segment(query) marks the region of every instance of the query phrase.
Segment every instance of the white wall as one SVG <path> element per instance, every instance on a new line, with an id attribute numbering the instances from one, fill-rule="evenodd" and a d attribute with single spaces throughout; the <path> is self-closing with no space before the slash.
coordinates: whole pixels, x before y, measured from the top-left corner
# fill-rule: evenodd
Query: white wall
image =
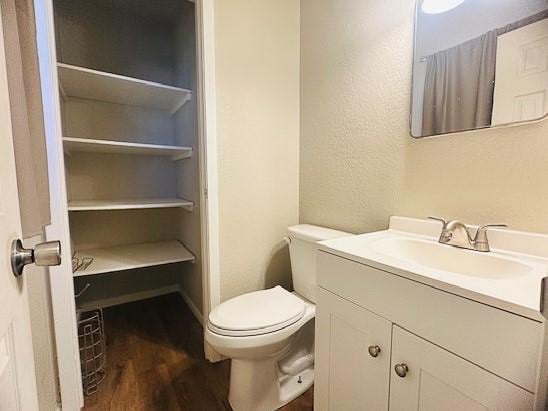
<path id="1" fill-rule="evenodd" d="M 215 31 L 216 47 L 219 195 L 221 295 L 222 300 L 242 293 L 281 283 L 289 286 L 290 272 L 287 247 L 281 242 L 287 227 L 298 222 L 299 144 L 299 0 L 216 0 L 215 5 Z"/>
<path id="2" fill-rule="evenodd" d="M 414 15 L 414 2 L 410 0 L 383 2 L 371 0 L 301 0 L 301 221 L 329 226 L 355 232 L 365 232 L 386 228 L 389 215 L 427 216 L 436 215 L 462 219 L 468 223 L 505 222 L 518 229 L 548 232 L 548 192 L 545 188 L 548 177 L 548 122 L 497 130 L 485 130 L 419 140 L 409 137 L 409 123 Z"/>

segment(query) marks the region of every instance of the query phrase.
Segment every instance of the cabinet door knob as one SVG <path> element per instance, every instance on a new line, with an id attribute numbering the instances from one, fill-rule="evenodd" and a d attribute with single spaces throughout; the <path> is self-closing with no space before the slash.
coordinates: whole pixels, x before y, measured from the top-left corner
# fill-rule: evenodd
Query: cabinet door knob
<path id="1" fill-rule="evenodd" d="M 394 368 L 395 371 L 398 376 L 402 378 L 406 377 L 407 373 L 408 373 L 409 369 L 407 365 L 402 363 L 403 364 L 396 364 Z"/>
<path id="2" fill-rule="evenodd" d="M 377 345 L 373 345 L 368 347 L 368 351 L 371 357 L 372 357 L 376 358 L 379 354 L 381 352 L 381 348 Z"/>

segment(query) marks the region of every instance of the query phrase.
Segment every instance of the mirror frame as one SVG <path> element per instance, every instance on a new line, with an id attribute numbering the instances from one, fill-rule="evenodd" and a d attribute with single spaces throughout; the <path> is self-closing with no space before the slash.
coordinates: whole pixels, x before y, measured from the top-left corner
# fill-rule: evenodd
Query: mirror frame
<path id="1" fill-rule="evenodd" d="M 482 127 L 471 129 L 440 134 L 436 134 L 424 136 L 416 136 L 412 134 L 413 118 L 413 102 L 414 90 L 415 68 L 415 55 L 417 39 L 418 18 L 420 9 L 421 1 L 423 0 L 416 0 L 415 3 L 413 20 L 414 24 L 413 31 L 414 29 L 411 59 L 411 88 L 409 110 L 409 135 L 416 140 L 427 139 L 465 133 L 478 132 L 516 127 L 544 122 L 548 117 L 548 112 L 543 116 L 537 119 L 513 122 L 509 123 L 493 125 L 486 127 Z"/>

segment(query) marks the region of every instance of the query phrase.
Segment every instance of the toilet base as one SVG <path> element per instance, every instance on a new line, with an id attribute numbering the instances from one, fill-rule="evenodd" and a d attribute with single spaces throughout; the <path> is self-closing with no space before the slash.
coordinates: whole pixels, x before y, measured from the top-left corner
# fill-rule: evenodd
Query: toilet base
<path id="1" fill-rule="evenodd" d="M 278 365 L 278 358 L 271 358 L 260 361 L 255 361 L 233 359 L 231 365 L 229 402 L 234 411 L 272 411 L 278 409 L 299 396 L 312 386 L 314 378 L 313 364 L 294 375 L 283 374 Z"/>
<path id="2" fill-rule="evenodd" d="M 290 340 L 286 348 L 277 354 L 263 359 L 232 359 L 231 368 L 229 396 L 229 402 L 234 411 L 272 411 L 278 409 L 299 396 L 312 386 L 314 379 L 314 319 L 304 325 Z"/>

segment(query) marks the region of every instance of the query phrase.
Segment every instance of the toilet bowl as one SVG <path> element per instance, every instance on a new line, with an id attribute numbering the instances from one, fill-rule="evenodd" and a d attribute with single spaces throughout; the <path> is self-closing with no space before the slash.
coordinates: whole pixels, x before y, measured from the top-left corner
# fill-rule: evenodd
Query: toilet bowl
<path id="1" fill-rule="evenodd" d="M 314 383 L 314 333 L 316 273 L 316 242 L 351 235 L 340 231 L 309 225 L 298 225 L 289 228 L 290 252 L 294 292 L 289 292 L 280 286 L 241 295 L 226 301 L 214 308 L 209 315 L 205 336 L 206 340 L 213 349 L 232 360 L 229 393 L 229 401 L 234 411 L 271 411 L 281 407 L 303 393 Z"/>

